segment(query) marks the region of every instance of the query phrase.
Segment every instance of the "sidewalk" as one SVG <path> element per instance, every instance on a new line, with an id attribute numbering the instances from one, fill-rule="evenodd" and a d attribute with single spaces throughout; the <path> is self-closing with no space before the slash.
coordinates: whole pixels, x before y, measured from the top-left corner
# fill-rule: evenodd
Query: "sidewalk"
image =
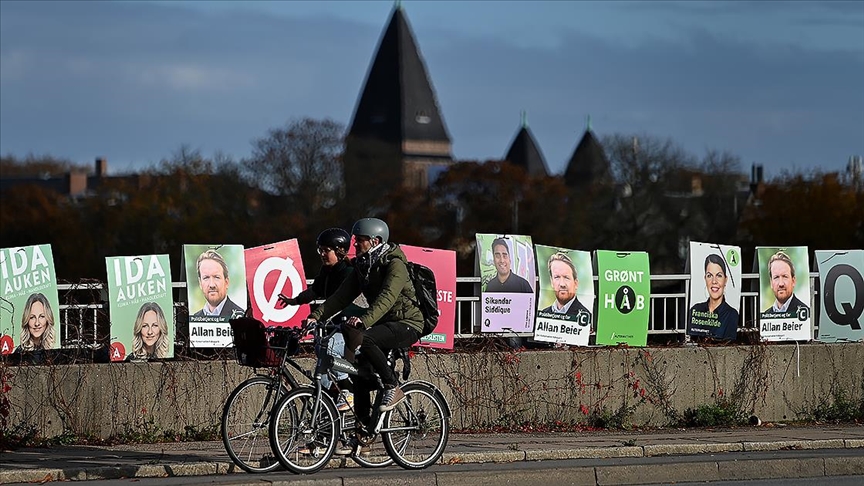
<path id="1" fill-rule="evenodd" d="M 855 425 L 802 427 L 786 426 L 743 427 L 732 429 L 666 429 L 658 431 L 520 434 L 451 434 L 441 464 L 457 464 L 571 459 L 630 458 L 676 455 L 709 454 L 728 452 L 773 451 L 791 449 L 854 449 L 854 461 L 848 462 L 844 474 L 864 474 L 864 426 Z M 232 464 L 221 442 L 207 442 L 143 444 L 112 446 L 61 446 L 42 449 L 30 448 L 0 452 L 0 484 L 8 483 L 180 476 L 199 476 L 233 474 L 245 474 Z M 354 466 L 353 461 L 341 459 L 332 462 L 333 467 Z"/>

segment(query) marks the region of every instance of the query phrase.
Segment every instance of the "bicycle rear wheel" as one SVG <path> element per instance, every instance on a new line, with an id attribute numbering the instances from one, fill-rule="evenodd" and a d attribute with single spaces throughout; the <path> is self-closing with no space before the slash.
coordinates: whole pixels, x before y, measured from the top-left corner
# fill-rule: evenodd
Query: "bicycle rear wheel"
<path id="1" fill-rule="evenodd" d="M 443 453 L 449 437 L 449 417 L 444 404 L 440 402 L 433 390 L 422 384 L 417 383 L 404 386 L 405 399 L 394 408 L 386 413 L 381 434 L 383 442 L 388 453 L 397 464 L 407 469 L 423 469 L 435 463 Z"/>
<path id="2" fill-rule="evenodd" d="M 258 375 L 243 382 L 229 395 L 224 407 L 221 422 L 221 433 L 224 445 L 229 456 L 238 467 L 250 473 L 261 473 L 276 470 L 280 465 L 270 446 L 269 433 L 269 425 L 271 414 L 280 394 L 276 387 L 279 380 Z M 282 385 L 281 395 L 287 393 L 287 389 Z"/>
<path id="3" fill-rule="evenodd" d="M 280 463 L 286 468 L 298 474 L 308 474 L 316 472 L 325 466 L 333 456 L 340 434 L 338 413 L 331 399 L 322 393 L 317 413 L 313 418 L 313 410 L 316 403 L 315 389 L 301 388 L 289 392 L 279 403 L 270 426 L 270 444 Z"/>

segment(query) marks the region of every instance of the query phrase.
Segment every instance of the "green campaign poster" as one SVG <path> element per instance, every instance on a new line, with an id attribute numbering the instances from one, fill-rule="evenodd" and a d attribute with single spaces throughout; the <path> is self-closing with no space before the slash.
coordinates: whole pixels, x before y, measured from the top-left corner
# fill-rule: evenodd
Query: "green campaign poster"
<path id="1" fill-rule="evenodd" d="M 110 357 L 111 361 L 141 361 L 174 357 L 175 325 L 173 307 L 172 285 L 169 255 L 155 255 L 114 257 L 106 258 L 107 277 L 109 293 L 109 303 L 111 338 Z"/>
<path id="2" fill-rule="evenodd" d="M 816 264 L 820 275 L 819 298 L 820 299 L 818 340 L 824 342 L 852 342 L 864 340 L 864 250 L 815 251 Z"/>
<path id="3" fill-rule="evenodd" d="M 645 252 L 625 252 L 602 250 L 596 250 L 599 281 L 596 343 L 608 345 L 626 344 L 632 346 L 645 346 L 647 342 L 647 332 L 650 313 L 650 274 L 649 255 Z"/>
<path id="4" fill-rule="evenodd" d="M 7 248 L 0 249 L 0 290 L 2 297 L 0 304 L 0 354 L 8 354 L 18 349 L 25 352 L 60 348 L 60 337 L 59 333 L 60 315 L 56 274 L 54 266 L 52 249 L 50 244 Z"/>

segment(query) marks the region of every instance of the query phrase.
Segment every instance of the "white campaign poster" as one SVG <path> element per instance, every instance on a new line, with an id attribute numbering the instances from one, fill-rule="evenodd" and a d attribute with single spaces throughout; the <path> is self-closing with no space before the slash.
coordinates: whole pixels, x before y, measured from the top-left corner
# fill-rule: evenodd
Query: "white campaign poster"
<path id="1" fill-rule="evenodd" d="M 741 292 L 741 256 L 740 247 L 698 242 L 690 242 L 690 286 L 687 322 L 687 334 L 696 337 L 704 337 L 735 342 L 740 316 Z"/>
<path id="2" fill-rule="evenodd" d="M 229 319 L 244 316 L 247 305 L 247 295 L 244 250 L 243 245 L 184 245 L 184 266 L 186 274 L 189 318 L 189 335 L 190 347 L 219 348 L 232 346 L 233 342 Z"/>
<path id="3" fill-rule="evenodd" d="M 535 307 L 535 285 L 536 279 L 533 246 L 530 236 L 515 235 L 476 234 L 478 265 L 477 270 L 481 278 L 481 332 L 501 332 L 524 333 L 533 331 Z"/>
<path id="4" fill-rule="evenodd" d="M 595 296 L 593 282 L 594 272 L 590 252 L 557 248 L 541 245 L 535 245 L 538 266 L 539 286 L 538 307 L 533 339 L 539 341 L 584 346 L 588 345 L 592 327 Z"/>
<path id="5" fill-rule="evenodd" d="M 756 247 L 758 271 L 760 278 L 760 317 L 759 321 L 760 339 L 764 341 L 807 341 L 812 340 L 809 261 L 807 247 Z"/>

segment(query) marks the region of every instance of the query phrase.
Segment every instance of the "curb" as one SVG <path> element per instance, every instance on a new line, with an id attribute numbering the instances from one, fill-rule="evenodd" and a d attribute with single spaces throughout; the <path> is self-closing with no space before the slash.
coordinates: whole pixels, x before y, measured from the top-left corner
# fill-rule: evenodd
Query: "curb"
<path id="1" fill-rule="evenodd" d="M 696 463 L 655 465 L 651 464 L 580 467 L 568 468 L 569 474 L 591 481 L 583 484 L 644 484 L 647 478 L 662 478 L 656 482 L 670 482 L 690 480 L 695 477 L 708 481 L 747 479 L 789 478 L 846 475 L 864 475 L 864 456 L 836 458 L 777 459 L 763 461 L 736 461 L 732 464 L 719 461 Z M 864 439 L 832 439 L 765 442 L 742 442 L 581 448 L 554 450 L 519 450 L 453 453 L 444 453 L 438 464 L 447 465 L 578 459 L 631 458 L 662 456 L 708 454 L 728 452 L 759 452 L 789 450 L 841 449 L 864 449 Z M 49 468 L 0 471 L 0 484 L 60 481 L 104 480 L 109 479 L 182 477 L 224 475 L 244 472 L 231 463 L 219 462 L 186 463 L 109 466 L 86 468 Z M 467 477 L 461 472 L 442 471 L 434 474 L 440 484 L 458 481 L 463 485 Z M 328 468 L 361 467 L 352 461 L 341 457 L 332 460 Z M 420 475 L 414 474 L 411 478 L 418 480 Z M 295 481 L 288 481 L 293 485 L 299 483 Z"/>

